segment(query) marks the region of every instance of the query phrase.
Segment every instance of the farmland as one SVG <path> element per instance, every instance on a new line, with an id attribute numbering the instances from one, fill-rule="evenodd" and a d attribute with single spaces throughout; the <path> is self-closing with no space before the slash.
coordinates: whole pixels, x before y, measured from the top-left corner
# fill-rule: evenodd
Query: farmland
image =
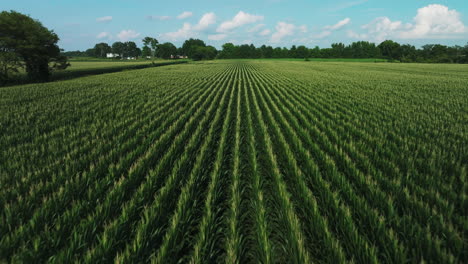
<path id="1" fill-rule="evenodd" d="M 348 261 L 359 263 L 400 263 L 425 261 L 431 263 L 466 263 L 468 256 L 467 183 L 468 149 L 468 67 L 464 65 L 447 65 L 246 60 L 221 60 L 213 62 L 191 63 L 85 77 L 65 81 L 0 88 L 0 262 L 95 263 L 99 262 L 210 263 L 342 263 Z"/>

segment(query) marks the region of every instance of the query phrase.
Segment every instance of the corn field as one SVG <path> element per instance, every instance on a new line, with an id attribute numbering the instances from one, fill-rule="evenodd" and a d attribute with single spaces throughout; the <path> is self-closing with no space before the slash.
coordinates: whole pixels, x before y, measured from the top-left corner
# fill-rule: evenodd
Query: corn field
<path id="1" fill-rule="evenodd" d="M 468 259 L 467 177 L 468 157 L 468 68 L 464 65 L 444 65 L 232 60 L 186 64 L 86 77 L 67 81 L 0 88 L 0 262 L 25 263 L 300 263 L 466 263 Z"/>

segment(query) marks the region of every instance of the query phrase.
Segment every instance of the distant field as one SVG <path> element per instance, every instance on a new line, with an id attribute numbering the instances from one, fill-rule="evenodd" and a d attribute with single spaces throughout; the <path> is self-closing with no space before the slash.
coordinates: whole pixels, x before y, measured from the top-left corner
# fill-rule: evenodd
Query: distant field
<path id="1" fill-rule="evenodd" d="M 98 69 L 102 68 L 121 67 L 125 67 L 131 65 L 144 65 L 149 64 L 152 62 L 150 61 L 72 61 L 74 60 L 70 61 L 71 66 L 66 69 L 66 71 L 70 71 L 88 69 Z M 163 61 L 158 61 L 161 62 Z"/>
<path id="2" fill-rule="evenodd" d="M 309 61 L 316 62 L 387 62 L 387 59 L 369 58 L 359 59 L 349 58 L 309 58 Z M 273 61 L 305 61 L 305 59 L 298 59 L 288 58 L 286 59 L 262 59 L 260 60 Z"/>
<path id="3" fill-rule="evenodd" d="M 182 64 L 188 62 L 188 60 L 155 60 L 154 63 L 150 60 L 122 61 L 102 60 L 91 60 L 87 61 L 83 60 L 73 60 L 69 61 L 70 65 L 67 69 L 52 72 L 50 78 L 52 81 L 57 80 L 70 79 L 84 76 L 93 75 L 123 71 L 127 70 L 131 70 L 170 65 L 173 64 Z M 30 81 L 26 79 L 26 72 L 22 68 L 16 79 L 12 80 L 10 84 L 22 84 L 30 82 Z"/>
<path id="4" fill-rule="evenodd" d="M 467 226 L 468 106 L 468 65 L 447 65 L 284 61 L 272 60 L 231 60 L 184 64 L 92 76 L 50 83 L 0 88 L 0 262 L 27 263 L 90 263 L 109 262 L 132 263 L 226 263 L 379 263 L 464 263 L 468 258 Z"/>

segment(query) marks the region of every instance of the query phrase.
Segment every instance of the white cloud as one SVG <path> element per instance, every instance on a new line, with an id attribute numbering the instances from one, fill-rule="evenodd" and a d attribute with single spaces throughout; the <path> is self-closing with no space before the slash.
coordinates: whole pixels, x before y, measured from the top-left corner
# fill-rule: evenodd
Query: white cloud
<path id="1" fill-rule="evenodd" d="M 414 18 L 414 24 L 405 24 L 400 21 L 393 21 L 386 17 L 379 17 L 375 19 L 368 24 L 361 26 L 367 32 L 363 33 L 359 33 L 352 31 L 348 31 L 347 35 L 352 38 L 359 39 L 367 39 L 373 41 L 380 42 L 389 39 L 422 39 L 451 38 L 465 36 L 468 31 L 468 29 L 463 23 L 460 18 L 460 14 L 455 10 L 451 10 L 445 6 L 437 4 L 432 4 L 418 9 L 417 14 Z"/>
<path id="2" fill-rule="evenodd" d="M 122 30 L 121 32 L 117 34 L 118 39 L 122 41 L 127 41 L 131 39 L 137 38 L 141 34 L 133 30 Z"/>
<path id="3" fill-rule="evenodd" d="M 265 29 L 258 34 L 262 36 L 266 36 L 270 34 L 271 34 L 271 30 L 267 29 Z"/>
<path id="4" fill-rule="evenodd" d="M 189 23 L 184 23 L 182 27 L 178 30 L 174 32 L 169 32 L 162 35 L 163 37 L 172 41 L 176 41 L 181 39 L 185 39 L 189 38 L 194 37 L 199 33 L 197 32 L 203 31 L 209 28 L 212 24 L 216 23 L 216 17 L 214 13 L 205 13 L 196 25 L 193 25 Z"/>
<path id="5" fill-rule="evenodd" d="M 176 17 L 179 19 L 185 19 L 190 17 L 194 14 L 193 13 L 188 11 L 185 11 Z"/>
<path id="6" fill-rule="evenodd" d="M 303 33 L 307 33 L 308 31 L 308 29 L 306 25 L 303 25 L 299 27 L 299 30 Z"/>
<path id="7" fill-rule="evenodd" d="M 200 31 L 207 29 L 209 26 L 216 23 L 216 18 L 215 14 L 211 12 L 212 13 L 208 13 L 204 14 L 200 20 L 197 25 L 194 26 L 194 29 Z"/>
<path id="8" fill-rule="evenodd" d="M 289 24 L 285 22 L 278 22 L 275 28 L 276 30 L 275 34 L 274 32 L 271 38 L 271 42 L 276 43 L 281 41 L 284 37 L 293 35 L 296 28 L 297 27 L 293 24 Z"/>
<path id="9" fill-rule="evenodd" d="M 192 25 L 189 23 L 184 23 L 182 28 L 177 31 L 173 32 L 165 33 L 164 36 L 169 39 L 173 41 L 176 41 L 180 39 L 187 39 L 195 36 L 195 32 L 192 29 Z"/>
<path id="10" fill-rule="evenodd" d="M 368 24 L 361 27 L 367 30 L 367 34 L 356 35 L 361 38 L 368 35 L 372 36 L 373 40 L 378 41 L 376 42 L 381 42 L 395 35 L 397 31 L 403 29 L 404 27 L 401 21 L 396 21 L 392 22 L 389 18 L 385 17 L 378 17 Z"/>
<path id="11" fill-rule="evenodd" d="M 208 35 L 208 39 L 211 40 L 217 41 L 225 39 L 227 36 L 227 34 L 216 34 L 212 35 Z"/>
<path id="12" fill-rule="evenodd" d="M 342 28 L 346 25 L 350 23 L 351 19 L 350 18 L 346 18 L 338 22 L 334 25 L 324 27 L 326 28 L 324 29 L 333 30 L 338 30 Z"/>
<path id="13" fill-rule="evenodd" d="M 262 16 L 249 14 L 242 11 L 240 11 L 232 20 L 226 21 L 221 24 L 218 28 L 217 31 L 221 33 L 229 32 L 230 31 L 241 26 L 248 24 L 251 24 L 262 20 L 265 18 Z"/>
<path id="14" fill-rule="evenodd" d="M 172 18 L 169 16 L 147 16 L 147 19 L 151 20 L 155 20 L 164 21 L 169 20 Z"/>
<path id="15" fill-rule="evenodd" d="M 98 18 L 95 20 L 98 22 L 108 22 L 112 21 L 113 17 L 111 16 L 106 16 Z"/>
<path id="16" fill-rule="evenodd" d="M 409 31 L 401 32 L 398 37 L 410 39 L 425 38 L 437 38 L 441 37 L 446 38 L 458 34 L 468 32 L 468 28 L 463 23 L 460 18 L 460 13 L 453 9 L 451 10 L 446 6 L 438 4 L 432 4 L 425 7 L 418 9 L 417 14 L 414 19 L 415 24 L 414 24 Z"/>
<path id="17" fill-rule="evenodd" d="M 97 35 L 97 39 L 102 39 L 106 38 L 108 39 L 112 38 L 112 35 L 108 32 L 102 32 Z"/>
<path id="18" fill-rule="evenodd" d="M 265 24 L 259 24 L 257 25 L 256 25 L 253 27 L 247 30 L 247 32 L 252 33 L 254 33 L 260 31 L 264 26 L 265 28 Z"/>
<path id="19" fill-rule="evenodd" d="M 356 33 L 356 32 L 352 30 L 348 30 L 347 32 L 347 36 L 351 38 L 358 39 L 368 39 L 368 35 L 366 34 L 362 34 Z"/>

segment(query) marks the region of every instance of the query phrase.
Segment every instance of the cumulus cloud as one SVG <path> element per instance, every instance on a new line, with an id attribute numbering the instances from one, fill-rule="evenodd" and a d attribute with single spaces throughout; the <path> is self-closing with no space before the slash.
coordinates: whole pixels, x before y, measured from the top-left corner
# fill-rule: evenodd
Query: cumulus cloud
<path id="1" fill-rule="evenodd" d="M 259 34 L 261 36 L 266 36 L 271 34 L 271 30 L 267 29 L 262 30 Z"/>
<path id="2" fill-rule="evenodd" d="M 365 30 L 365 33 L 358 33 L 354 31 L 348 31 L 347 35 L 352 38 L 359 39 L 367 39 L 379 42 L 390 38 L 399 39 L 419 39 L 452 38 L 463 36 L 468 32 L 468 28 L 463 23 L 460 18 L 460 13 L 455 10 L 451 10 L 446 6 L 436 4 L 432 4 L 418 9 L 416 16 L 414 18 L 414 24 L 404 23 L 401 21 L 393 21 L 387 17 L 379 17 L 367 24 L 360 27 Z"/>
<path id="3" fill-rule="evenodd" d="M 127 41 L 131 39 L 134 39 L 140 36 L 142 34 L 135 32 L 137 31 L 131 30 L 122 30 L 121 32 L 117 34 L 117 38 L 122 41 Z"/>
<path id="4" fill-rule="evenodd" d="M 112 35 L 108 32 L 103 32 L 99 33 L 96 37 L 98 38 L 96 39 L 102 39 L 106 38 L 108 39 L 112 38 Z"/>
<path id="5" fill-rule="evenodd" d="M 216 34 L 212 35 L 208 35 L 208 39 L 211 40 L 217 41 L 225 39 L 227 36 L 227 34 Z"/>
<path id="6" fill-rule="evenodd" d="M 468 31 L 467 27 L 463 23 L 460 18 L 460 13 L 453 9 L 451 10 L 446 6 L 438 4 L 432 4 L 425 7 L 418 9 L 417 14 L 414 18 L 414 25 L 412 25 L 410 30 L 401 33 L 399 37 L 408 39 L 427 38 L 449 37 L 457 34 L 464 33 Z"/>
<path id="7" fill-rule="evenodd" d="M 261 21 L 265 18 L 262 16 L 249 14 L 242 11 L 241 11 L 231 20 L 223 22 L 219 27 L 218 26 L 217 32 L 224 33 L 228 32 L 234 29 L 242 26 L 247 24 L 251 24 L 260 21 Z"/>
<path id="8" fill-rule="evenodd" d="M 212 12 L 210 13 L 208 13 L 204 14 L 200 20 L 197 25 L 194 26 L 194 29 L 198 31 L 201 31 L 206 29 L 211 25 L 216 23 L 216 17 L 214 13 Z"/>
<path id="9" fill-rule="evenodd" d="M 173 41 L 175 41 L 181 39 L 187 39 L 192 37 L 196 34 L 195 33 L 192 29 L 193 29 L 192 25 L 189 23 L 184 23 L 182 28 L 174 32 L 169 32 L 164 34 L 165 37 Z"/>
<path id="10" fill-rule="evenodd" d="M 347 32 L 347 36 L 351 38 L 358 39 L 368 39 L 368 35 L 366 34 L 360 34 L 352 30 L 348 30 Z"/>
<path id="11" fill-rule="evenodd" d="M 164 21 L 169 20 L 172 18 L 169 16 L 153 16 L 149 15 L 151 16 L 147 16 L 147 19 L 151 20 L 155 20 Z"/>
<path id="12" fill-rule="evenodd" d="M 101 23 L 104 22 L 108 22 L 112 21 L 113 17 L 111 16 L 103 16 L 105 17 L 100 17 L 96 19 L 96 21 Z"/>
<path id="13" fill-rule="evenodd" d="M 408 27 L 408 25 L 404 26 L 401 21 L 392 21 L 387 17 L 378 17 L 368 24 L 361 27 L 366 30 L 367 30 L 367 34 L 361 35 L 357 34 L 356 37 L 361 37 L 370 35 L 373 36 L 373 39 L 379 42 L 383 41 L 396 35 L 398 31 L 402 30 L 404 27 Z"/>
<path id="14" fill-rule="evenodd" d="M 271 38 L 271 42 L 276 43 L 280 42 L 284 37 L 293 35 L 295 30 L 296 30 L 296 26 L 294 24 L 290 24 L 285 22 L 278 22 L 275 28 L 276 30 L 275 34 L 274 32 Z"/>
<path id="15" fill-rule="evenodd" d="M 163 34 L 163 37 L 172 41 L 176 41 L 181 39 L 185 39 L 189 38 L 194 37 L 201 31 L 207 30 L 211 25 L 216 23 L 216 17 L 214 13 L 205 13 L 196 25 L 193 25 L 189 23 L 184 23 L 182 27 L 178 30 L 174 32 L 171 32 Z"/>
<path id="16" fill-rule="evenodd" d="M 194 14 L 193 13 L 188 11 L 185 11 L 176 17 L 179 19 L 185 19 L 190 17 Z"/>
<path id="17" fill-rule="evenodd" d="M 333 30 L 338 30 L 344 27 L 345 26 L 350 23 L 351 19 L 350 18 L 346 18 L 338 22 L 334 25 L 324 27 L 326 28 L 324 29 Z"/>

